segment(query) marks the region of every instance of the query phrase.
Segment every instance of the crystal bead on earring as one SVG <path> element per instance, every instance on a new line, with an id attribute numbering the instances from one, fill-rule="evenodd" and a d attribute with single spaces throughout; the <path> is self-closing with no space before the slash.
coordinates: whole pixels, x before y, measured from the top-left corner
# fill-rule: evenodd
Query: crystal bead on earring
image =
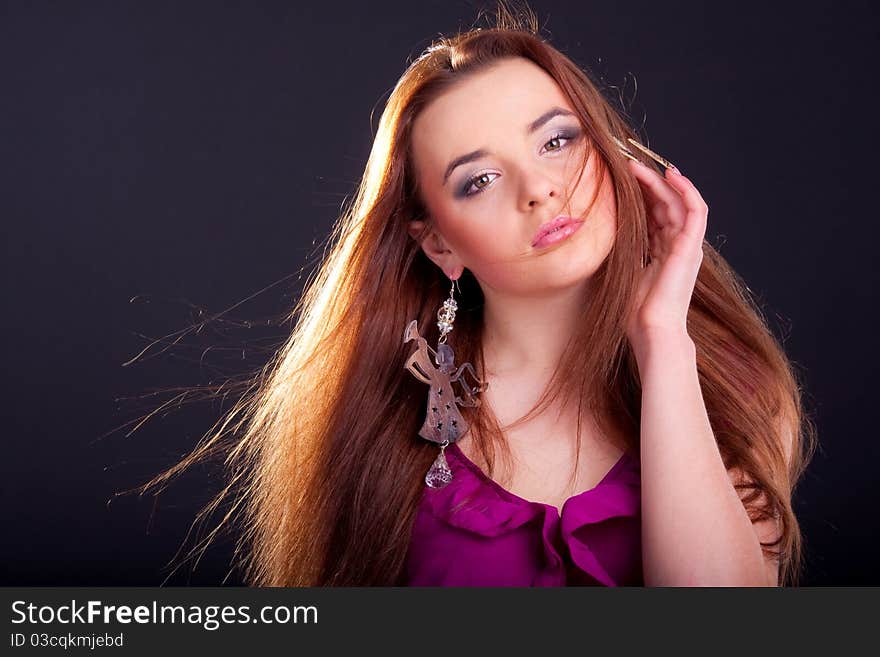
<path id="1" fill-rule="evenodd" d="M 454 289 L 455 283 L 453 280 L 449 298 L 444 301 L 442 306 L 437 314 L 438 321 L 437 325 L 441 333 L 438 343 L 445 343 L 447 334 L 452 331 L 453 325 L 455 318 L 455 312 L 458 308 L 457 303 L 454 298 Z"/>
<path id="2" fill-rule="evenodd" d="M 449 442 L 448 440 L 440 444 L 440 453 L 435 460 L 425 477 L 425 481 L 428 486 L 432 488 L 442 488 L 452 481 L 453 474 L 445 458 L 445 449 Z"/>

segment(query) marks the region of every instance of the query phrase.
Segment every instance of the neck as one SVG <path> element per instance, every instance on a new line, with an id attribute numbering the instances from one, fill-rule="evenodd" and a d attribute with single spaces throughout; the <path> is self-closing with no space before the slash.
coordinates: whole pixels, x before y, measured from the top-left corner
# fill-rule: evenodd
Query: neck
<path id="1" fill-rule="evenodd" d="M 506 295 L 493 290 L 485 290 L 483 349 L 487 373 L 493 376 L 522 375 L 531 376 L 549 375 L 556 367 L 569 340 L 575 331 L 583 302 L 583 286 L 575 286 L 551 292 L 541 297 L 519 297 Z"/>

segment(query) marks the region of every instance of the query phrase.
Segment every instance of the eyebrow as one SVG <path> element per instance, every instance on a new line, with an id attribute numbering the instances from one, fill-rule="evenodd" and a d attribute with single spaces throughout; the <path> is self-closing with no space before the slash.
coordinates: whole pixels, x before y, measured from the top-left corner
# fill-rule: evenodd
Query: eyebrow
<path id="1" fill-rule="evenodd" d="M 544 113 L 526 126 L 526 134 L 532 134 L 544 125 L 557 116 L 574 116 L 573 112 L 567 110 L 560 107 L 553 107 Z M 453 159 L 446 168 L 443 179 L 443 185 L 444 187 L 454 169 L 462 165 L 484 157 L 490 154 L 486 149 L 481 148 Z"/>

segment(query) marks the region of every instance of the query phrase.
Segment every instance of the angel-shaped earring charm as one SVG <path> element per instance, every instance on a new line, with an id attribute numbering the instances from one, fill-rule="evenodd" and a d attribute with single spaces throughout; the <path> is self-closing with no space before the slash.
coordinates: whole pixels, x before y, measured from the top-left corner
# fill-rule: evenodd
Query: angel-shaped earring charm
<path id="1" fill-rule="evenodd" d="M 422 438 L 439 444 L 441 451 L 426 475 L 425 480 L 429 487 L 442 488 L 452 480 L 453 474 L 445 459 L 445 447 L 460 438 L 469 428 L 457 406 L 480 406 L 480 400 L 475 396 L 488 386 L 479 379 L 470 363 L 465 363 L 456 370 L 454 363 L 454 352 L 446 342 L 446 336 L 452 329 L 457 305 L 454 299 L 454 280 L 449 299 L 445 300 L 438 314 L 438 326 L 441 332 L 436 350 L 430 348 L 418 331 L 417 320 L 411 320 L 404 331 L 404 345 L 411 340 L 416 340 L 417 348 L 405 363 L 405 368 L 421 381 L 429 385 L 426 416 L 419 434 Z M 472 389 L 463 378 L 464 371 L 468 371 L 478 384 Z M 462 397 L 456 396 L 452 383 L 460 383 L 463 390 Z"/>

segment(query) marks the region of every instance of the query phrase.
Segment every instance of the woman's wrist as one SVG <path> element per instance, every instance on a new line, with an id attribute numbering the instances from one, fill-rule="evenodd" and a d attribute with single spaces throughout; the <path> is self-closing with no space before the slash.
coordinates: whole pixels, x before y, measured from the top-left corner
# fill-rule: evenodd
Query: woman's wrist
<path id="1" fill-rule="evenodd" d="M 654 327 L 640 332 L 630 339 L 632 349 L 640 370 L 651 361 L 657 358 L 667 359 L 672 358 L 680 358 L 695 359 L 696 355 L 695 343 L 685 329 L 679 329 Z"/>

